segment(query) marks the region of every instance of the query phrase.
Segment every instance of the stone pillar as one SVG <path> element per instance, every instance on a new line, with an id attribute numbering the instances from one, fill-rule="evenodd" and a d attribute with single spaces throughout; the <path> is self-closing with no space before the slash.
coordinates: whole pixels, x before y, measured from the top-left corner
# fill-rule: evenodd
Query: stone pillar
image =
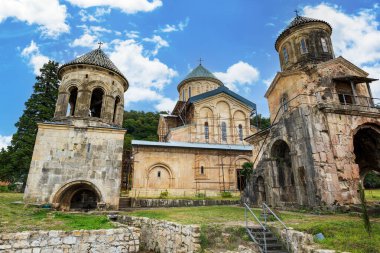
<path id="1" fill-rule="evenodd" d="M 82 89 L 78 91 L 78 92 L 75 115 L 81 117 L 88 117 L 89 115 L 90 102 L 91 98 L 91 92 L 88 90 Z"/>

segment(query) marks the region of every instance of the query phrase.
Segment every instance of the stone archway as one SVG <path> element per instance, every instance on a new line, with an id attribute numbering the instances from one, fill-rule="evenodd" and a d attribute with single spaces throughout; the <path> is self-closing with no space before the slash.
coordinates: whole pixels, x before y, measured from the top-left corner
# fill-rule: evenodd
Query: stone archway
<path id="1" fill-rule="evenodd" d="M 96 209 L 99 202 L 102 202 L 102 196 L 100 192 L 96 186 L 90 182 L 86 181 L 75 181 L 66 184 L 59 189 L 55 195 L 53 200 L 54 206 L 62 210 L 87 210 Z"/>
<path id="2" fill-rule="evenodd" d="M 359 173 L 362 183 L 367 173 L 373 170 L 379 172 L 380 172 L 380 127 L 376 125 L 372 124 L 364 124 L 366 125 L 359 126 L 356 130 L 353 139 L 355 157 L 355 161 L 359 166 Z"/>
<path id="3" fill-rule="evenodd" d="M 296 202 L 296 190 L 294 176 L 292 169 L 292 166 L 290 154 L 290 149 L 288 145 L 285 141 L 281 140 L 277 140 L 273 145 L 271 149 L 271 155 L 275 162 L 275 170 L 276 178 L 275 176 L 276 184 L 280 189 L 279 193 L 280 201 L 287 202 Z"/>

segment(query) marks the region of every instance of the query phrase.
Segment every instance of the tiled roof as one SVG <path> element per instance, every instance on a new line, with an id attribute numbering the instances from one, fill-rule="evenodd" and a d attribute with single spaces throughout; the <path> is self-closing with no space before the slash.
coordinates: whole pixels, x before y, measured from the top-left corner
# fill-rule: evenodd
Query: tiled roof
<path id="1" fill-rule="evenodd" d="M 126 80 L 127 80 L 123 74 L 121 72 L 108 57 L 100 48 L 98 48 L 69 62 L 65 64 L 64 64 L 60 67 L 58 72 L 65 67 L 71 65 L 81 64 L 85 64 L 97 66 L 110 70 L 118 74 Z"/>
<path id="2" fill-rule="evenodd" d="M 277 48 L 277 44 L 278 42 L 286 33 L 288 31 L 292 28 L 308 23 L 315 22 L 321 22 L 326 24 L 332 29 L 330 24 L 325 21 L 317 19 L 305 17 L 297 15 L 285 29 L 281 33 L 278 37 L 275 43 L 275 47 Z"/>
<path id="3" fill-rule="evenodd" d="M 132 146 L 147 146 L 166 147 L 170 147 L 177 148 L 175 147 L 193 148 L 208 149 L 229 150 L 247 151 L 251 151 L 252 150 L 252 146 L 248 145 L 240 145 L 218 144 L 201 143 L 179 142 L 156 142 L 150 141 L 132 140 Z"/>
<path id="4" fill-rule="evenodd" d="M 222 86 L 218 88 L 192 97 L 189 99 L 189 103 L 192 103 L 218 94 L 223 93 L 224 93 L 234 98 L 239 101 L 255 110 L 256 110 L 256 104 L 248 100 L 234 92 L 230 90 L 226 87 L 224 86 Z"/>
<path id="5" fill-rule="evenodd" d="M 212 79 L 216 81 L 221 85 L 223 85 L 223 83 L 218 79 L 208 70 L 200 64 L 195 68 L 184 78 L 186 79 L 182 80 L 178 86 L 179 87 L 185 82 L 191 79 Z"/>

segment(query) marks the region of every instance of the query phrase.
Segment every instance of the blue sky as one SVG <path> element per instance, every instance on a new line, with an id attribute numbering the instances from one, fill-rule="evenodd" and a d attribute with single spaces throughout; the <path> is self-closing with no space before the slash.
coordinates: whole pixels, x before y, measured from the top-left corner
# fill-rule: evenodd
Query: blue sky
<path id="1" fill-rule="evenodd" d="M 104 42 L 103 49 L 130 81 L 130 88 L 125 95 L 125 109 L 150 111 L 171 110 L 178 96 L 176 87 L 192 68 L 196 67 L 201 56 L 204 65 L 231 89 L 257 104 L 259 113 L 268 116 L 268 109 L 264 94 L 268 86 L 279 68 L 278 56 L 274 48 L 274 42 L 277 36 L 295 15 L 294 10 L 298 9 L 301 15 L 327 20 L 333 26 L 333 42 L 336 56 L 341 55 L 367 71 L 373 77 L 380 77 L 380 6 L 373 0 L 352 1 L 333 1 L 319 2 L 315 1 L 279 0 L 258 1 L 253 0 L 57 0 L 0 0 L 0 66 L 0 80 L 2 95 L 0 102 L 0 147 L 5 146 L 16 129 L 14 125 L 22 113 L 25 102 L 31 94 L 35 76 L 43 63 L 50 59 L 63 63 L 79 56 L 97 47 L 98 40 Z M 373 88 L 375 96 L 380 97 L 380 89 L 374 83 Z"/>

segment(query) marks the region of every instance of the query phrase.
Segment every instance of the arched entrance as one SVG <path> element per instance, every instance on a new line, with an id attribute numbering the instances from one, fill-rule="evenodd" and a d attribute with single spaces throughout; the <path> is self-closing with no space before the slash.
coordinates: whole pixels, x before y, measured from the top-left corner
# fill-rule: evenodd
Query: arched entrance
<path id="1" fill-rule="evenodd" d="M 363 182 L 365 177 L 367 173 L 373 170 L 379 172 L 380 172 L 380 127 L 376 125 L 371 124 L 367 124 L 361 126 L 357 129 L 353 139 L 354 148 L 354 152 L 356 157 L 355 161 L 359 166 L 359 170 L 360 178 Z"/>
<path id="2" fill-rule="evenodd" d="M 296 191 L 293 172 L 292 170 L 292 166 L 290 154 L 290 149 L 288 145 L 285 141 L 281 140 L 277 140 L 272 146 L 271 153 L 272 157 L 275 161 L 277 177 L 277 181 L 280 189 L 280 201 L 289 202 L 296 202 Z"/>
<path id="3" fill-rule="evenodd" d="M 64 210 L 87 210 L 96 209 L 98 202 L 102 202 L 101 194 L 97 187 L 91 183 L 87 181 L 75 181 L 65 185 L 56 193 L 53 201 L 59 209 Z"/>

